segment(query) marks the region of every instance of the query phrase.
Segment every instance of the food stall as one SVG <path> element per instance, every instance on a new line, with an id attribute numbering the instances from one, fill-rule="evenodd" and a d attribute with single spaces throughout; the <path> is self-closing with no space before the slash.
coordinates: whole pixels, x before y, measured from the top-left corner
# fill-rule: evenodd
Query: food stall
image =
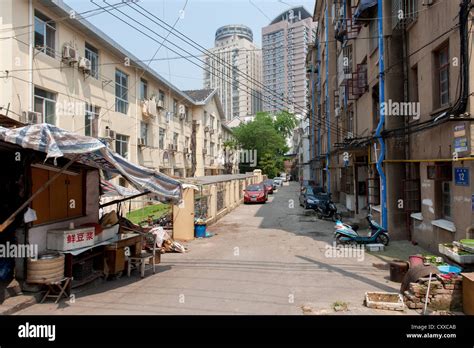
<path id="1" fill-rule="evenodd" d="M 35 124 L 16 128 L 0 127 L 0 147 L 5 153 L 21 160 L 14 164 L 24 177 L 21 188 L 23 197 L 0 223 L 0 235 L 12 228 L 16 230 L 17 238 L 21 243 L 35 245 L 39 254 L 35 264 L 35 274 L 30 276 L 39 284 L 38 278 L 52 280 L 46 276 L 47 264 L 64 258 L 64 271 L 56 274 L 56 279 L 73 278 L 71 286 L 78 286 L 90 281 L 105 273 L 123 270 L 126 261 L 110 250 L 122 250 L 128 246 L 134 254 L 141 252 L 141 238 L 140 234 L 120 233 L 118 221 L 99 221 L 99 202 L 101 191 L 100 178 L 110 179 L 121 175 L 140 194 L 152 193 L 158 199 L 164 202 L 179 203 L 182 198 L 182 186 L 180 182 L 161 173 L 131 163 L 112 151 L 106 144 L 98 139 L 69 132 L 49 124 Z M 16 277 L 27 280 L 27 261 L 17 263 Z"/>

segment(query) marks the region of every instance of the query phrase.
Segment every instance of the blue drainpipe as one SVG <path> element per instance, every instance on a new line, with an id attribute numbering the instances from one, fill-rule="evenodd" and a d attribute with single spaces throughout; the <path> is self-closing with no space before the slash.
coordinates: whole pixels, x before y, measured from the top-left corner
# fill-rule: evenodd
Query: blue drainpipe
<path id="1" fill-rule="evenodd" d="M 378 37 L 379 51 L 379 98 L 380 118 L 375 135 L 380 145 L 380 155 L 377 161 L 376 167 L 380 177 L 381 183 L 381 197 L 382 227 L 387 228 L 387 205 L 386 201 L 387 197 L 386 190 L 386 177 L 383 168 L 383 163 L 385 156 L 385 143 L 381 135 L 382 130 L 385 122 L 385 108 L 381 107 L 385 99 L 384 59 L 383 21 L 383 0 L 378 0 L 378 31 L 379 39 Z"/>
<path id="2" fill-rule="evenodd" d="M 320 124 L 321 118 L 320 119 L 321 111 L 321 64 L 319 64 L 319 66 L 317 78 L 317 90 L 319 90 L 319 92 L 317 91 L 318 114 L 318 127 L 317 131 L 318 153 L 318 161 L 320 161 L 321 155 L 321 122 Z M 320 62 L 321 56 L 320 48 L 320 44 L 321 43 L 317 42 L 317 48 L 318 46 L 317 55 L 317 61 Z M 319 170 L 320 174 L 319 182 L 322 186 L 323 179 L 323 175 L 322 170 Z"/>
<path id="3" fill-rule="evenodd" d="M 311 53 L 311 65 L 310 63 L 311 73 L 310 79 L 311 85 L 311 101 L 312 105 L 311 110 L 310 116 L 311 114 L 311 128 L 310 126 L 311 132 L 311 161 L 310 176 L 311 180 L 314 180 L 315 175 L 314 174 L 314 168 L 315 150 L 314 148 L 316 144 L 315 143 L 314 131 L 315 127 L 314 121 L 315 117 L 315 88 L 314 83 L 315 85 L 314 76 L 314 69 L 315 67 L 313 65 L 314 61 L 314 57 Z"/>
<path id="4" fill-rule="evenodd" d="M 326 4 L 325 13 L 325 19 L 326 17 L 325 26 L 325 30 L 326 52 L 325 56 L 326 74 L 326 117 L 327 139 L 327 143 L 326 166 L 327 188 L 327 192 L 331 194 L 331 177 L 329 168 L 330 162 L 331 139 L 330 128 L 330 113 L 329 82 L 329 41 L 329 25 L 328 8 L 328 4 Z"/>

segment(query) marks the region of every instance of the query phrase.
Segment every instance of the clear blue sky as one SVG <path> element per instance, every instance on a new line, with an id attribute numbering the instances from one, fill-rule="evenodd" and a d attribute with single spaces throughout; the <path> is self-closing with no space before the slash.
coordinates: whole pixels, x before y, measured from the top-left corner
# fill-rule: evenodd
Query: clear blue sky
<path id="1" fill-rule="evenodd" d="M 252 29 L 254 36 L 254 42 L 261 48 L 261 28 L 265 26 L 278 15 L 291 7 L 298 6 L 304 6 L 311 14 L 314 8 L 314 0 L 212 0 L 189 0 L 183 18 L 179 20 L 176 29 L 206 48 L 213 47 L 215 31 L 218 27 L 229 24 L 243 24 L 248 26 Z M 159 44 L 141 34 L 108 13 L 102 13 L 87 19 L 131 52 L 141 59 L 150 59 L 158 48 Z M 182 89 L 197 89 L 202 88 L 203 70 L 182 58 L 173 60 L 162 60 L 150 63 L 151 67 L 178 87 Z M 180 11 L 185 4 L 185 0 L 142 0 L 138 3 L 152 14 L 172 25 L 180 15 Z M 126 6 L 119 8 L 124 12 L 139 20 L 149 28 L 162 36 L 166 36 L 166 31 Z M 83 12 L 97 7 L 91 1 L 77 0 L 65 0 L 66 3 L 78 12 Z M 171 34 L 168 39 L 194 55 L 198 54 L 197 50 L 187 46 Z M 169 58 L 176 57 L 176 54 L 162 47 L 155 58 Z M 107 6 L 102 0 L 95 0 L 96 3 L 102 6 Z M 119 0 L 108 0 L 112 4 L 116 4 Z M 161 41 L 155 34 L 147 32 L 152 36 Z M 188 55 L 172 46 L 171 46 L 181 54 Z M 124 16 L 114 10 L 115 15 Z M 202 66 L 201 62 L 195 61 Z"/>

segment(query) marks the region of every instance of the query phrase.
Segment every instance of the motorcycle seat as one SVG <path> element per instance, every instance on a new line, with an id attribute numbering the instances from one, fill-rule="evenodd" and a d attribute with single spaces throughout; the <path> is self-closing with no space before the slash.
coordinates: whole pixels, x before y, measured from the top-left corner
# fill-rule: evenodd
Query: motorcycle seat
<path id="1" fill-rule="evenodd" d="M 350 224 L 351 228 L 355 231 L 356 231 L 360 228 L 359 225 L 355 224 Z"/>

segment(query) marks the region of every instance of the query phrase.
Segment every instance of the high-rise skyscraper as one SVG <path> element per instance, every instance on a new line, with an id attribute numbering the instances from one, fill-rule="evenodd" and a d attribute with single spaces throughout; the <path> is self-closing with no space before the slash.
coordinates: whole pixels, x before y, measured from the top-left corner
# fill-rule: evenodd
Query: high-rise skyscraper
<path id="1" fill-rule="evenodd" d="M 316 26 L 309 12 L 303 7 L 295 7 L 279 15 L 267 26 L 262 29 L 263 71 L 263 82 L 266 87 L 263 91 L 264 99 L 264 111 L 277 112 L 281 110 L 287 110 L 299 114 L 306 114 L 308 93 L 305 61 L 308 50 L 308 44 L 314 40 Z"/>
<path id="2" fill-rule="evenodd" d="M 226 25 L 217 30 L 215 36 L 215 47 L 208 50 L 212 53 L 206 57 L 206 65 L 204 73 L 204 87 L 210 89 L 217 88 L 219 97 L 221 101 L 226 117 L 229 121 L 236 117 L 246 117 L 262 110 L 262 84 L 261 51 L 253 42 L 253 33 L 249 27 L 242 25 Z"/>

